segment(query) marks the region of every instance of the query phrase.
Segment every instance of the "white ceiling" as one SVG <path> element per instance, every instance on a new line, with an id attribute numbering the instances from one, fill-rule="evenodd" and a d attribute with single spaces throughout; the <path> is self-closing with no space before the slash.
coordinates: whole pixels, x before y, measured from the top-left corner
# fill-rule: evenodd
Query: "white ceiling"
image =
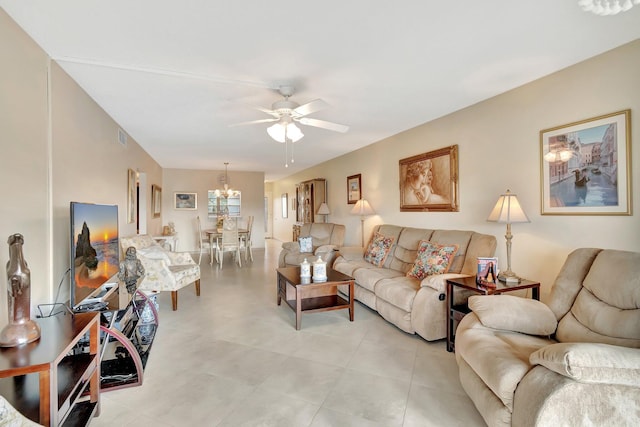
<path id="1" fill-rule="evenodd" d="M 0 0 L 0 6 L 109 114 L 164 168 L 224 169 L 224 162 L 230 162 L 229 170 L 264 171 L 267 181 L 281 178 L 506 91 L 640 37 L 640 5 L 620 15 L 603 17 L 582 11 L 575 0 L 457 0 L 385 0 L 262 1 L 232 0 L 56 0 Z M 308 116 L 351 126 L 345 134 L 300 125 L 306 136 L 295 146 L 295 163 L 286 169 L 284 146 L 268 138 L 266 124 L 229 128 L 229 124 L 271 117 L 251 106 L 271 107 L 280 97 L 274 89 L 285 84 L 297 87 L 291 100 L 303 104 L 320 97 L 332 106 Z"/>

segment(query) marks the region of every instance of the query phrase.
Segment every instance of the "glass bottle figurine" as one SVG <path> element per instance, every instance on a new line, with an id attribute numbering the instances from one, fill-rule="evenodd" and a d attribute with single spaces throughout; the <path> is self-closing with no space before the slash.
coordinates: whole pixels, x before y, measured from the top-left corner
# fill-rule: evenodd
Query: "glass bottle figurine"
<path id="1" fill-rule="evenodd" d="M 327 281 L 326 263 L 319 254 L 317 260 L 313 264 L 313 282 L 323 282 Z"/>
<path id="2" fill-rule="evenodd" d="M 10 257 L 6 267 L 7 275 L 7 282 L 9 323 L 4 327 L 0 333 L 0 347 L 12 347 L 32 342 L 38 340 L 41 334 L 39 325 L 30 318 L 30 271 L 24 258 L 22 248 L 24 241 L 22 234 L 12 234 L 8 240 Z"/>
<path id="3" fill-rule="evenodd" d="M 310 283 L 311 279 L 311 265 L 307 260 L 305 257 L 304 260 L 300 265 L 300 274 L 301 282 L 304 283 Z"/>

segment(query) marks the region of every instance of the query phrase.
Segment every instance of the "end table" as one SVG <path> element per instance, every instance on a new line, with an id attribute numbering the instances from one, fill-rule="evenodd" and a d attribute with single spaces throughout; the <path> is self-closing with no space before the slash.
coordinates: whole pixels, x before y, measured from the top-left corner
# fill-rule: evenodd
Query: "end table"
<path id="1" fill-rule="evenodd" d="M 470 310 L 467 303 L 454 305 L 453 291 L 456 287 L 470 290 L 482 295 L 487 295 L 500 294 L 525 289 L 532 289 L 532 299 L 540 300 L 540 283 L 534 281 L 523 279 L 518 283 L 504 282 L 496 281 L 496 288 L 477 285 L 475 276 L 450 279 L 447 280 L 447 291 L 446 295 L 447 305 L 447 351 L 451 352 L 455 351 L 455 331 L 459 322 Z"/>

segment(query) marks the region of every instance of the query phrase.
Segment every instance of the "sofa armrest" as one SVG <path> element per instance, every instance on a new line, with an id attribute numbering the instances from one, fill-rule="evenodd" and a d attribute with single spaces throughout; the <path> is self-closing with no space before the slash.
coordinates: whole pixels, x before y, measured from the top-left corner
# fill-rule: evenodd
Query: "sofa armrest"
<path id="1" fill-rule="evenodd" d="M 315 256 L 316 255 L 322 254 L 335 251 L 339 248 L 335 245 L 323 245 L 318 247 L 317 247 L 314 252 Z"/>
<path id="2" fill-rule="evenodd" d="M 446 273 L 442 274 L 432 275 L 428 276 L 422 280 L 420 286 L 423 287 L 428 287 L 433 289 L 441 293 L 446 293 L 446 281 L 449 279 L 459 278 L 466 277 L 470 277 L 466 274 L 452 273 Z"/>
<path id="3" fill-rule="evenodd" d="M 292 252 L 300 252 L 300 246 L 298 242 L 297 241 L 295 242 L 284 242 L 282 245 L 282 249 L 285 250 Z"/>
<path id="4" fill-rule="evenodd" d="M 585 383 L 597 383 L 621 385 L 636 387 L 640 387 L 640 349 L 597 343 L 556 343 L 544 347 L 532 353 L 529 359 L 531 364 L 539 364 L 563 376 Z"/>
<path id="5" fill-rule="evenodd" d="M 494 329 L 513 331 L 531 335 L 547 336 L 553 334 L 557 327 L 557 320 L 549 307 L 537 300 L 508 295 L 475 295 L 468 298 L 469 308 L 475 313 L 484 326 Z"/>
<path id="6" fill-rule="evenodd" d="M 346 260 L 351 261 L 362 260 L 364 256 L 364 248 L 360 247 L 352 246 L 343 246 L 338 249 L 342 257 Z"/>

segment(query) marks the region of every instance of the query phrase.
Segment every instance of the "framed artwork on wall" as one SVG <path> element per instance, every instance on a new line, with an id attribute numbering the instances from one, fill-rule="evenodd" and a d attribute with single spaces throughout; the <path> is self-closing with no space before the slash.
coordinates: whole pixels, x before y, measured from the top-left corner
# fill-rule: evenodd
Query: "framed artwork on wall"
<path id="1" fill-rule="evenodd" d="M 161 216 L 161 191 L 162 193 L 161 187 L 154 184 L 152 187 L 152 196 L 151 200 L 152 208 L 152 212 L 153 218 L 157 218 Z"/>
<path id="2" fill-rule="evenodd" d="M 136 186 L 137 184 L 136 173 L 133 169 L 128 169 L 127 194 L 127 223 L 134 223 L 136 216 L 136 204 L 137 200 L 136 193 Z"/>
<path id="3" fill-rule="evenodd" d="M 458 181 L 458 146 L 454 145 L 429 152 L 399 160 L 400 194 L 400 212 L 425 211 L 440 211 L 457 212 L 459 208 Z"/>
<path id="4" fill-rule="evenodd" d="M 630 174 L 631 168 L 630 149 L 631 145 L 630 124 L 630 109 L 604 115 L 540 131 L 541 199 L 541 215 L 631 215 L 631 205 L 630 201 L 631 189 Z"/>
<path id="5" fill-rule="evenodd" d="M 174 192 L 174 209 L 179 210 L 197 210 L 197 193 L 187 192 Z"/>
<path id="6" fill-rule="evenodd" d="M 362 198 L 361 185 L 361 174 L 358 174 L 347 177 L 347 191 L 348 201 L 347 199 L 348 204 L 354 204 Z"/>
<path id="7" fill-rule="evenodd" d="M 281 196 L 282 217 L 283 218 L 288 218 L 288 193 L 283 193 Z"/>

